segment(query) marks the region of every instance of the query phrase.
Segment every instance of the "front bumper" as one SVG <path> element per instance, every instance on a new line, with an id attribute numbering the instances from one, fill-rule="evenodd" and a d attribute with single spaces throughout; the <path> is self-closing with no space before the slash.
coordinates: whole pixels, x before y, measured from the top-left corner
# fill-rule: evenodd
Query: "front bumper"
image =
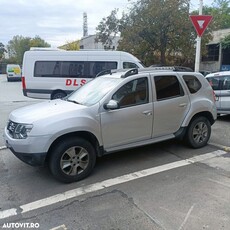
<path id="1" fill-rule="evenodd" d="M 5 141 L 7 147 L 11 150 L 14 155 L 22 161 L 30 165 L 35 166 L 40 166 L 44 165 L 48 150 L 46 146 L 47 146 L 47 141 L 49 140 L 49 136 L 28 137 L 25 139 L 13 139 L 8 133 L 7 129 L 5 128 L 3 137 Z"/>
<path id="2" fill-rule="evenodd" d="M 44 165 L 47 153 L 35 153 L 31 154 L 30 152 L 30 154 L 26 153 L 22 153 L 14 151 L 14 150 L 7 142 L 6 140 L 6 145 L 16 157 L 25 163 L 30 165 L 33 166 L 42 166 Z"/>

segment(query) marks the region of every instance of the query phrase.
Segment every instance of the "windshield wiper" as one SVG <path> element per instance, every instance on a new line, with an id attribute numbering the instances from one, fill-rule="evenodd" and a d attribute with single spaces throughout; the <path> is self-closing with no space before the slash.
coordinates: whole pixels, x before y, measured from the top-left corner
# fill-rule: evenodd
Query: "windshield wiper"
<path id="1" fill-rule="evenodd" d="M 76 104 L 80 104 L 80 103 L 74 100 L 66 99 L 68 102 L 72 102 Z"/>

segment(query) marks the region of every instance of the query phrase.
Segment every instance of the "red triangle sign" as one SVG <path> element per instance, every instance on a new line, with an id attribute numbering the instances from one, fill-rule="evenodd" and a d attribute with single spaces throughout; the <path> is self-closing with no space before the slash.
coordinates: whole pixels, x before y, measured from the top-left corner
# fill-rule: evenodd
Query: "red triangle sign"
<path id="1" fill-rule="evenodd" d="M 209 15 L 191 15 L 190 18 L 193 24 L 193 25 L 195 28 L 198 36 L 201 37 L 207 27 L 211 21 L 213 17 Z"/>

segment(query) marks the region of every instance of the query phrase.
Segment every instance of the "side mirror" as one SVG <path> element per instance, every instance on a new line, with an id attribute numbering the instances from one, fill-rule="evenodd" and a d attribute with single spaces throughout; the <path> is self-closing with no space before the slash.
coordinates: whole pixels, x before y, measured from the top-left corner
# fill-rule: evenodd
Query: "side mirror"
<path id="1" fill-rule="evenodd" d="M 119 107 L 119 105 L 117 101 L 115 100 L 110 100 L 108 103 L 104 104 L 103 108 L 104 106 L 104 109 L 109 110 L 118 109 Z"/>

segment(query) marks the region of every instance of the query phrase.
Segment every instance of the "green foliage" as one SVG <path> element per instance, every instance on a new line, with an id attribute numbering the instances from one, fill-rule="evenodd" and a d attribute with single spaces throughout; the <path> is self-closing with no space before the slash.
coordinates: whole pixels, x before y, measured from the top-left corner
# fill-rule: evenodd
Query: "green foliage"
<path id="1" fill-rule="evenodd" d="M 35 36 L 35 38 L 25 37 L 17 35 L 18 36 L 14 36 L 12 40 L 9 41 L 7 47 L 9 58 L 10 59 L 9 62 L 13 63 L 22 64 L 23 56 L 25 51 L 30 50 L 30 47 L 49 47 L 51 46 L 38 36 Z"/>
<path id="2" fill-rule="evenodd" d="M 117 15 L 118 9 L 113 10 L 108 18 L 103 18 L 97 28 L 97 37 L 100 42 L 109 46 L 111 36 L 118 34 L 122 35 L 119 44 L 118 49 L 132 53 L 140 59 L 147 65 L 154 64 L 163 64 L 184 65 L 193 66 L 195 57 L 196 32 L 189 18 L 189 14 L 198 14 L 198 11 L 190 12 L 190 0 L 129 0 L 132 6 L 129 9 L 128 13 L 123 13 L 122 19 L 118 19 Z M 230 0 L 214 0 L 212 6 L 203 6 L 203 15 L 212 15 L 213 19 L 202 37 L 202 56 L 206 51 L 205 45 L 212 39 L 212 31 L 221 29 L 230 28 L 230 8 L 229 6 Z"/>
<path id="3" fill-rule="evenodd" d="M 212 7 L 204 6 L 203 9 L 203 15 L 211 15 L 213 16 L 213 20 L 211 24 L 213 30 L 217 30 L 230 28 L 230 10 L 229 3 L 230 5 L 230 0 L 214 0 Z M 198 14 L 198 11 L 194 11 L 193 14 Z"/>
<path id="4" fill-rule="evenodd" d="M 3 44 L 3 43 L 0 42 L 0 59 L 1 61 L 4 56 L 4 53 L 7 52 Z"/>
<path id="5" fill-rule="evenodd" d="M 136 55 L 143 60 L 144 60 L 147 65 L 152 64 L 175 64 L 178 62 L 182 64 L 190 61 L 189 58 L 194 52 L 194 44 L 195 34 L 191 34 L 192 26 L 189 20 L 189 1 L 183 0 L 164 0 L 166 1 L 158 0 L 140 0 L 134 3 L 129 15 L 124 21 L 123 30 L 121 33 L 122 39 L 119 46 L 120 49 L 126 49 L 131 47 Z M 140 47 L 145 47 L 145 50 L 140 49 Z M 134 43 L 134 39 L 138 41 L 138 43 Z"/>
<path id="6" fill-rule="evenodd" d="M 229 49 L 230 47 L 230 35 L 227 36 L 221 40 L 222 49 Z"/>
<path id="7" fill-rule="evenodd" d="M 70 42 L 72 41 L 67 41 L 65 45 L 58 47 L 58 48 L 66 50 L 79 50 L 80 48 L 80 41 L 78 40 L 76 41 L 74 41 Z"/>
<path id="8" fill-rule="evenodd" d="M 102 19 L 102 20 L 98 26 L 96 28 L 96 42 L 102 42 L 103 45 L 108 49 L 110 49 L 112 44 L 112 41 L 117 34 L 119 33 L 120 21 L 117 17 L 117 15 L 118 9 L 114 9 L 108 17 Z"/>

